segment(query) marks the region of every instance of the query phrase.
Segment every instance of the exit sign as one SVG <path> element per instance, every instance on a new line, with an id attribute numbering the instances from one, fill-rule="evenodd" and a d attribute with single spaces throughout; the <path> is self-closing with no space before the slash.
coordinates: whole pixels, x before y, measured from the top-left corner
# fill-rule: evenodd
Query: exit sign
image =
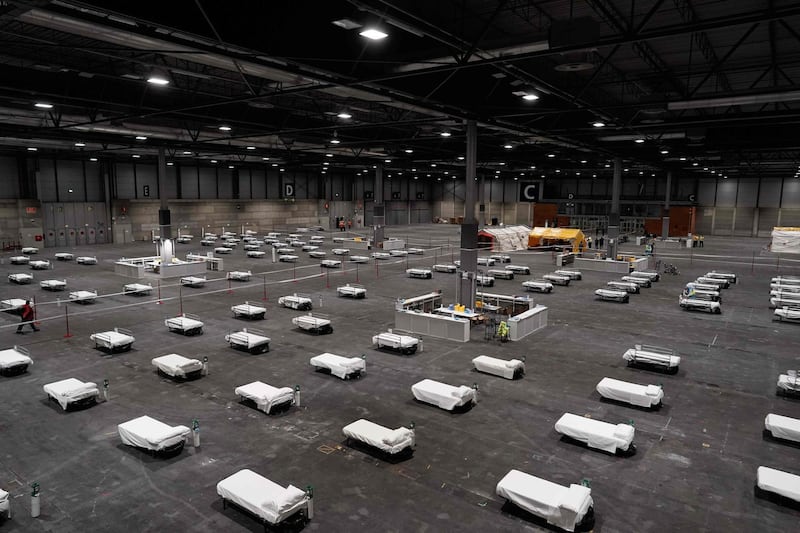
<path id="1" fill-rule="evenodd" d="M 26 207 L 25 210 L 26 214 L 36 214 L 37 212 L 37 208 L 35 207 Z"/>

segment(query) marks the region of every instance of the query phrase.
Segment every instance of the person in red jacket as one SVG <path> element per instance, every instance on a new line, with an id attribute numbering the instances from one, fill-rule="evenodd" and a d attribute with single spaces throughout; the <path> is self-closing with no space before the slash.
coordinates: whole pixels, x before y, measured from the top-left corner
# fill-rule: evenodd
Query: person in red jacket
<path id="1" fill-rule="evenodd" d="M 19 334 L 23 334 L 23 328 L 26 324 L 30 325 L 33 331 L 39 331 L 39 328 L 36 327 L 33 321 L 34 316 L 33 309 L 30 304 L 30 300 L 26 300 L 24 304 L 21 309 L 21 322 L 16 331 Z"/>

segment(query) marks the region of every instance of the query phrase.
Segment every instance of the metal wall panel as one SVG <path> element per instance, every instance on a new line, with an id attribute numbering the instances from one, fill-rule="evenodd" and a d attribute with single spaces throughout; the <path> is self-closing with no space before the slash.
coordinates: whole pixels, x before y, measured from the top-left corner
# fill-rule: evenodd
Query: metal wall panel
<path id="1" fill-rule="evenodd" d="M 703 178 L 698 180 L 698 184 L 697 201 L 700 206 L 715 206 L 716 190 L 716 178 Z"/>
<path id="2" fill-rule="evenodd" d="M 55 161 L 58 181 L 59 195 L 61 201 L 78 202 L 84 202 L 86 197 L 84 183 L 83 164 L 81 161 L 59 161 Z"/>
<path id="3" fill-rule="evenodd" d="M 788 178 L 783 180 L 783 190 L 781 208 L 800 208 L 800 180 L 793 178 Z"/>
<path id="4" fill-rule="evenodd" d="M 218 183 L 217 189 L 218 191 L 217 198 L 222 199 L 233 199 L 233 171 L 225 166 L 217 169 Z"/>
<path id="5" fill-rule="evenodd" d="M 780 207 L 781 190 L 782 180 L 778 178 L 763 178 L 761 181 L 761 185 L 759 194 L 758 207 L 763 207 L 776 208 Z"/>
<path id="6" fill-rule="evenodd" d="M 166 172 L 165 193 L 168 199 L 177 199 L 178 195 L 177 177 L 178 171 L 177 167 L 173 165 L 174 166 L 166 166 Z"/>
<path id="7" fill-rule="evenodd" d="M 38 159 L 38 180 L 37 187 L 40 200 L 44 202 L 49 201 L 58 201 L 58 196 L 56 182 L 54 161 L 50 159 Z"/>
<path id="8" fill-rule="evenodd" d="M 735 211 L 734 227 L 733 234 L 739 236 L 748 236 L 752 235 L 753 229 L 755 208 L 749 207 L 737 207 Z"/>
<path id="9" fill-rule="evenodd" d="M 181 186 L 181 199 L 199 199 L 198 178 L 198 166 L 191 164 L 181 166 L 180 176 Z"/>
<path id="10" fill-rule="evenodd" d="M 135 164 L 136 179 L 137 185 L 137 198 L 144 199 L 157 199 L 159 195 L 158 186 L 157 169 L 156 165 L 144 164 Z"/>
<path id="11" fill-rule="evenodd" d="M 758 227 L 759 236 L 767 236 L 771 234 L 772 228 L 778 224 L 779 209 L 775 208 L 759 208 L 759 220 Z"/>
<path id="12" fill-rule="evenodd" d="M 714 224 L 714 235 L 730 235 L 732 230 L 734 210 L 733 208 L 725 208 L 717 207 L 715 209 Z"/>
<path id="13" fill-rule="evenodd" d="M 115 175 L 115 181 L 116 199 L 131 199 L 135 198 L 135 185 L 134 168 L 132 164 L 126 163 L 117 163 L 114 165 Z"/>
<path id="14" fill-rule="evenodd" d="M 272 199 L 278 199 L 282 197 L 282 192 L 280 189 L 280 176 L 278 170 L 274 168 L 270 168 L 267 172 L 267 198 Z"/>
<path id="15" fill-rule="evenodd" d="M 712 230 L 712 223 L 715 209 L 712 207 L 698 207 L 696 210 L 695 232 L 699 234 L 711 234 Z"/>
<path id="16" fill-rule="evenodd" d="M 3 185 L 0 189 L 0 198 L 9 199 L 14 199 L 19 197 L 19 181 L 17 159 L 10 157 L 0 157 L 0 181 Z"/>
<path id="17" fill-rule="evenodd" d="M 746 179 L 738 179 L 737 207 L 755 207 L 758 194 L 758 189 L 759 185 L 758 180 Z"/>
<path id="18" fill-rule="evenodd" d="M 736 205 L 736 200 L 738 185 L 738 180 L 734 179 L 721 179 L 717 181 L 717 186 L 716 203 L 711 205 L 713 205 L 726 208 L 733 207 Z"/>
<path id="19" fill-rule="evenodd" d="M 262 199 L 266 198 L 266 174 L 264 169 L 252 169 L 251 173 L 252 181 L 252 199 Z"/>
<path id="20" fill-rule="evenodd" d="M 780 214 L 780 225 L 786 227 L 786 226 L 795 227 L 800 227 L 800 209 L 781 209 Z"/>
<path id="21" fill-rule="evenodd" d="M 84 162 L 84 169 L 86 188 L 86 200 L 89 202 L 103 202 L 105 198 L 105 188 L 104 179 L 102 171 L 103 166 L 96 162 Z"/>
<path id="22" fill-rule="evenodd" d="M 217 169 L 214 167 L 206 167 L 200 166 L 198 170 L 199 182 L 199 192 L 198 197 L 201 199 L 217 199 Z"/>

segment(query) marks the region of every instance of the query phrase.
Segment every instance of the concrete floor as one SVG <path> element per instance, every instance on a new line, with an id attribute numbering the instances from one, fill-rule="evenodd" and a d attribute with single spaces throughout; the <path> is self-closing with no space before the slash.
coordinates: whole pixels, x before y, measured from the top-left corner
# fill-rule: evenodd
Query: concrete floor
<path id="1" fill-rule="evenodd" d="M 800 264 L 759 255 L 765 240 L 706 237 L 704 249 L 655 250 L 682 270 L 621 304 L 595 301 L 593 291 L 615 276 L 584 271 L 584 280 L 533 298 L 550 308 L 548 328 L 514 344 L 483 340 L 484 327 L 473 327 L 473 340 L 466 345 L 425 338 L 424 351 L 408 358 L 371 349 L 371 336 L 393 325 L 393 300 L 442 288 L 447 302 L 454 296 L 456 276 L 436 273 L 431 281 L 405 278 L 405 260 L 359 266 L 358 279 L 369 289 L 366 301 L 336 298 L 335 286 L 356 280 L 355 270 L 320 278 L 318 264 L 303 253 L 297 267 L 246 258 L 241 248 L 225 258 L 226 268 L 268 273 L 247 283 L 210 282 L 204 289 L 182 289 L 182 308 L 205 321 L 205 335 L 187 338 L 167 331 L 162 320 L 180 313 L 177 283 L 164 282 L 160 298 L 112 295 L 86 306 L 69 305 L 71 338 L 65 338 L 64 306 L 54 303 L 68 294 L 41 291 L 38 280 L 65 277 L 72 289 L 97 288 L 101 295 L 118 293 L 129 280 L 113 273 L 113 261 L 121 256 L 152 255 L 152 243 L 98 246 L 73 251 L 99 256 L 97 267 L 55 262 L 53 271 L 35 272 L 34 286 L 3 285 L 2 298 L 36 296 L 42 332 L 15 336 L 16 318 L 0 312 L 0 348 L 23 344 L 36 362 L 22 377 L 0 377 L 0 487 L 11 492 L 14 517 L 0 526 L 3 532 L 166 531 L 261 531 L 259 523 L 235 509 L 222 510 L 215 483 L 241 468 L 250 468 L 284 485 L 314 486 L 316 515 L 305 531 L 548 531 L 546 526 L 509 511 L 494 493 L 496 482 L 513 467 L 564 485 L 590 478 L 597 518 L 595 532 L 718 531 L 790 531 L 796 529 L 800 512 L 753 497 L 756 466 L 765 465 L 800 473 L 800 449 L 762 440 L 763 418 L 769 412 L 800 418 L 800 402 L 775 397 L 777 374 L 800 366 L 800 325 L 774 322 L 767 306 L 769 278 L 777 272 L 800 275 Z M 167 461 L 154 459 L 119 443 L 116 424 L 145 414 L 176 425 L 199 419 L 203 444 Z M 614 457 L 561 441 L 552 426 L 565 411 L 613 422 L 635 421 L 637 454 L 630 458 Z M 393 465 L 343 446 L 342 426 L 363 417 L 390 427 L 416 422 L 418 445 L 412 459 Z M 738 272 L 741 282 L 723 293 L 722 315 L 681 311 L 676 299 L 683 284 L 714 267 Z M 409 387 L 423 377 L 480 387 L 480 404 L 465 414 L 453 414 L 414 401 Z M 665 407 L 650 413 L 600 401 L 594 385 L 604 376 L 665 386 Z M 263 299 L 266 286 L 267 319 L 254 324 L 272 338 L 270 353 L 254 356 L 228 348 L 223 336 L 248 324 L 231 316 L 230 305 Z M 111 400 L 85 410 L 65 413 L 45 398 L 41 385 L 69 377 L 110 383 Z M 256 380 L 302 388 L 302 406 L 273 417 L 236 402 L 234 387 Z M 636 342 L 673 346 L 683 358 L 679 374 L 672 376 L 626 368 L 621 354 Z M 293 311 L 277 307 L 277 297 L 297 291 L 313 295 L 316 311 L 331 314 L 335 332 L 314 337 L 292 328 Z M 211 360 L 209 377 L 177 384 L 155 374 L 151 358 L 172 352 Z M 346 382 L 312 371 L 307 359 L 324 351 L 367 357 L 366 377 Z M 470 360 L 480 353 L 506 358 L 527 356 L 527 376 L 513 382 L 471 371 Z M 109 356 L 94 349 L 88 335 L 118 326 L 132 329 L 136 338 L 132 352 Z M 389 227 L 388 235 L 411 236 L 416 246 L 457 243 L 458 226 Z M 531 265 L 534 277 L 553 270 L 550 254 L 515 253 L 514 263 Z M 30 483 L 41 483 L 41 517 L 29 518 Z M 524 276 L 511 281 L 498 280 L 493 292 L 519 294 Z M 426 266 L 443 258 L 437 251 L 411 261 Z M 0 274 L 30 270 L 9 265 L 5 252 Z M 178 251 L 208 251 L 198 245 L 180 245 Z M 42 249 L 40 256 L 52 259 L 56 249 Z"/>

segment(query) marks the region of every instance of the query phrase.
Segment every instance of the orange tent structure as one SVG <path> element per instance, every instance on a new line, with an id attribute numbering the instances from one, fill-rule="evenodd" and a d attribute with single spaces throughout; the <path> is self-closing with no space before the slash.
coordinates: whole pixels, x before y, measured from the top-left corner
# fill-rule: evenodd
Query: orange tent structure
<path id="1" fill-rule="evenodd" d="M 533 248 L 549 246 L 571 246 L 573 253 L 587 249 L 587 244 L 585 236 L 580 229 L 574 228 L 563 228 L 535 227 L 530 232 L 528 240 L 528 248 Z"/>

